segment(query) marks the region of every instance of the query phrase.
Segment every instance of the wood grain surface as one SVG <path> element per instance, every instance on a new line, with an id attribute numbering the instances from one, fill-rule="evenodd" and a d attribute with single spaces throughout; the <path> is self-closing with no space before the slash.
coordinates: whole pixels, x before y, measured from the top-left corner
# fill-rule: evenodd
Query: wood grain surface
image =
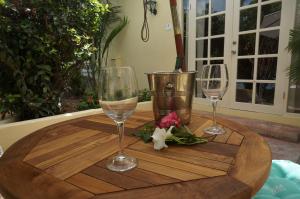
<path id="1" fill-rule="evenodd" d="M 126 123 L 124 144 L 126 153 L 138 159 L 138 167 L 130 171 L 121 173 L 113 172 L 106 169 L 106 160 L 115 154 L 118 150 L 118 139 L 116 127 L 112 120 L 102 114 L 72 120 L 47 127 L 36 132 L 20 140 L 8 149 L 0 161 L 0 191 L 6 198 L 43 199 L 85 199 L 120 198 L 124 199 L 147 198 L 189 198 L 212 199 L 248 199 L 258 191 L 268 176 L 271 164 L 271 155 L 269 147 L 259 135 L 240 125 L 230 121 L 218 119 L 219 123 L 227 130 L 224 135 L 210 136 L 204 133 L 203 129 L 212 124 L 211 118 L 203 117 L 198 113 L 193 113 L 189 127 L 195 135 L 208 137 L 209 143 L 190 146 L 181 146 L 171 145 L 166 149 L 159 151 L 154 151 L 152 143 L 145 144 L 137 138 L 132 136 L 132 133 L 153 120 L 152 112 L 136 112 Z"/>

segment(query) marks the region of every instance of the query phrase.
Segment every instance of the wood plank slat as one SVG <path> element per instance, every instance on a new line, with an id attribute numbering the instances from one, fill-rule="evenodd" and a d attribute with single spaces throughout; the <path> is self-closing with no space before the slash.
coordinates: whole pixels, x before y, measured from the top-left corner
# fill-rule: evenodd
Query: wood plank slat
<path id="1" fill-rule="evenodd" d="M 205 135 L 204 131 L 202 130 L 212 125 L 214 123 L 210 120 L 204 120 L 200 126 L 197 126 L 199 127 L 192 132 L 197 136 L 201 137 Z"/>
<path id="2" fill-rule="evenodd" d="M 225 143 L 209 142 L 205 144 L 202 144 L 190 146 L 191 149 L 196 150 L 201 152 L 206 151 L 204 152 L 214 153 L 214 154 L 226 156 L 235 158 L 239 150 L 239 146 L 226 144 Z"/>
<path id="3" fill-rule="evenodd" d="M 191 149 L 191 147 L 171 146 L 166 150 L 160 151 L 159 153 L 154 150 L 153 149 L 153 145 L 152 143 L 146 144 L 141 141 L 138 142 L 130 146 L 129 149 L 131 149 L 150 154 L 162 157 L 171 158 L 179 161 L 183 161 L 198 165 L 216 169 L 224 171 L 228 171 L 230 169 L 231 165 L 233 162 L 234 158 L 217 154 L 201 151 L 199 151 Z"/>
<path id="4" fill-rule="evenodd" d="M 184 181 L 192 180 L 197 179 L 205 178 L 207 177 L 199 174 L 192 173 L 182 170 L 155 163 L 146 161 L 140 159 L 138 164 L 138 168 L 140 168 L 144 170 L 153 172 L 159 174 L 168 176 L 174 178 Z"/>
<path id="5" fill-rule="evenodd" d="M 48 131 L 47 132 L 38 143 L 39 145 L 50 142 L 63 136 L 71 135 L 72 134 L 83 130 L 85 129 L 76 126 L 70 125 L 72 124 L 68 124 L 66 125 L 60 126 L 59 128 L 55 128 Z"/>
<path id="6" fill-rule="evenodd" d="M 93 193 L 94 194 L 98 194 L 111 192 L 120 191 L 124 189 L 108 183 L 103 181 L 92 177 L 88 175 L 81 173 L 79 173 L 67 179 L 66 181 L 76 186 Z"/>
<path id="7" fill-rule="evenodd" d="M 247 199 L 251 198 L 251 189 L 244 184 L 230 177 L 226 176 L 218 177 L 190 181 L 178 183 L 164 185 L 157 187 L 152 187 L 135 189 L 112 193 L 99 195 L 93 199 L 113 199 L 117 198 L 128 199 L 141 199 L 139 198 L 148 199 L 161 199 L 172 198 L 211 199 Z"/>
<path id="8" fill-rule="evenodd" d="M 131 119 L 131 116 L 127 121 L 126 119 L 125 125 L 127 128 L 131 128 L 133 129 L 141 126 L 142 125 L 148 121 L 133 119 Z M 115 125 L 114 121 L 110 118 L 106 116 L 101 116 L 103 117 L 91 118 L 87 120 L 89 121 L 96 122 L 98 123 L 111 125 L 115 126 Z"/>
<path id="9" fill-rule="evenodd" d="M 213 140 L 214 142 L 225 143 L 226 143 L 228 139 L 231 135 L 232 134 L 232 130 L 228 128 L 224 127 L 222 128 L 224 128 L 226 132 L 223 134 L 217 135 Z"/>
<path id="10" fill-rule="evenodd" d="M 156 185 L 167 184 L 169 183 L 180 182 L 180 180 L 163 175 L 160 175 L 156 173 L 151 172 L 137 168 L 136 168 L 123 173 L 121 174 L 141 181 L 144 181 L 151 184 Z M 103 168 L 106 168 L 106 160 L 104 160 L 96 164 L 99 166 Z"/>
<path id="11" fill-rule="evenodd" d="M 83 173 L 97 179 L 99 179 L 105 182 L 108 182 L 113 185 L 116 186 L 120 187 L 124 189 L 132 189 L 136 188 L 152 186 L 152 184 L 142 181 L 123 175 L 120 173 L 110 171 L 107 169 L 97 166 L 91 166 L 83 171 L 82 173 Z"/>
<path id="12" fill-rule="evenodd" d="M 229 138 L 227 142 L 227 144 L 230 144 L 240 146 L 243 140 L 244 136 L 241 136 L 243 135 L 236 133 L 238 132 L 233 132 Z"/>
<path id="13" fill-rule="evenodd" d="M 72 134 L 70 135 L 59 137 L 58 139 L 42 144 L 40 144 L 33 148 L 33 150 L 25 157 L 25 161 L 42 155 L 49 152 L 62 148 L 66 146 L 66 144 L 71 144 L 75 143 L 92 136 L 99 134 L 101 134 L 101 132 L 93 130 L 84 130 Z"/>
<path id="14" fill-rule="evenodd" d="M 0 175 L 1 187 L 8 192 L 13 195 L 13 198 L 20 199 L 48 199 L 61 198 L 84 199 L 88 199 L 94 196 L 94 195 L 88 192 L 82 190 L 77 187 L 66 182 L 62 181 L 35 168 L 25 163 L 21 162 L 13 161 L 9 161 L 6 166 L 5 162 L 3 162 L 0 165 L 0 171 L 9 175 Z"/>
<path id="15" fill-rule="evenodd" d="M 117 142 L 118 136 L 116 135 L 110 135 L 111 139 L 110 140 L 106 142 L 83 153 L 71 158 L 57 164 L 53 166 L 48 168 L 45 172 L 63 180 L 73 175 L 94 164 L 117 152 L 119 149 Z M 134 143 L 137 139 L 132 137 L 129 137 L 125 136 L 124 143 L 125 148 L 128 144 Z"/>
<path id="16" fill-rule="evenodd" d="M 83 153 L 112 139 L 113 137 L 108 134 L 97 134 L 97 135 L 90 137 L 87 138 L 81 141 L 74 143 L 50 152 L 31 159 L 27 159 L 26 162 L 38 168 L 42 169 L 46 169 L 52 166 L 70 158 L 73 157 L 77 156 Z"/>
<path id="17" fill-rule="evenodd" d="M 101 115 L 93 115 L 53 125 L 38 131 L 22 139 L 8 149 L 0 161 L 0 190 L 8 198 L 41 199 L 55 199 L 60 198 L 69 199 L 128 198 L 132 199 L 139 198 L 160 198 L 239 199 L 248 199 L 261 187 L 268 176 L 271 163 L 271 156 L 269 147 L 259 135 L 236 123 L 218 118 L 218 123 L 233 130 L 228 139 L 222 138 L 225 143 L 213 142 L 191 146 L 181 146 L 171 145 L 166 149 L 159 151 L 154 151 L 152 143 L 145 144 L 133 137 L 126 137 L 127 152 L 140 160 L 138 168 L 125 173 L 117 173 L 109 171 L 105 166 L 105 159 L 115 154 L 118 149 L 117 136 L 110 134 L 117 131 L 115 125 L 103 124 L 87 120 L 102 117 Z M 67 139 L 65 145 L 56 149 L 50 148 L 49 152 L 43 153 L 29 160 L 34 161 L 30 166 L 24 159 L 30 152 L 34 153 L 33 148 L 49 143 L 80 132 L 96 130 L 100 134 L 90 135 L 70 144 Z M 189 129 L 200 131 L 209 124 L 210 118 L 198 114 L 194 115 Z M 153 112 L 136 112 L 133 117 L 131 123 L 136 126 L 144 120 L 148 123 L 153 121 Z M 204 167 L 206 172 L 218 170 L 227 174 L 220 177 L 208 177 L 201 175 Z M 39 169 L 37 163 L 47 163 L 47 157 L 51 163 L 50 167 Z M 137 129 L 126 128 L 127 134 Z M 101 132 L 105 135 L 101 143 Z M 100 194 L 94 197 L 94 193 Z"/>
<path id="18" fill-rule="evenodd" d="M 111 133 L 117 134 L 117 128 L 115 124 L 114 125 L 101 123 L 92 121 L 89 121 L 88 119 L 86 120 L 79 121 L 73 124 L 74 125 L 82 128 L 94 130 L 101 130 L 102 132 Z M 130 128 L 129 128 L 125 125 L 124 131 L 125 135 L 129 135 L 136 129 Z"/>
<path id="19" fill-rule="evenodd" d="M 186 171 L 190 173 L 198 174 L 202 176 L 211 177 L 223 175 L 226 175 L 226 172 L 223 171 L 210 168 L 201 166 L 199 165 L 191 164 L 187 162 L 180 161 L 168 158 L 162 157 L 156 155 L 152 155 L 150 154 L 137 151 L 128 149 L 125 149 L 125 153 L 137 158 L 140 160 L 142 160 L 162 165 L 181 170 Z"/>

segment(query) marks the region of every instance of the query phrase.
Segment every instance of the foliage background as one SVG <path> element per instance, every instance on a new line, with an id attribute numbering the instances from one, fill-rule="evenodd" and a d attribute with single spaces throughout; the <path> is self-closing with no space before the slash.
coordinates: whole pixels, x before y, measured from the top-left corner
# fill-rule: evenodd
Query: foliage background
<path id="1" fill-rule="evenodd" d="M 4 116 L 7 112 L 15 113 L 20 120 L 36 118 L 52 115 L 60 113 L 59 100 L 63 93 L 71 89 L 72 85 L 79 90 L 74 93 L 80 96 L 85 88 L 80 88 L 81 83 L 80 77 L 82 68 L 86 67 L 90 73 L 92 65 L 94 70 L 92 74 L 94 74 L 100 70 L 105 52 L 108 48 L 111 41 L 124 27 L 127 23 L 125 17 L 117 27 L 118 29 L 109 33 L 108 28 L 111 24 L 120 20 L 109 1 L 99 0 L 64 0 L 60 1 L 42 0 L 14 0 L 8 1 L 0 0 L 0 113 Z"/>

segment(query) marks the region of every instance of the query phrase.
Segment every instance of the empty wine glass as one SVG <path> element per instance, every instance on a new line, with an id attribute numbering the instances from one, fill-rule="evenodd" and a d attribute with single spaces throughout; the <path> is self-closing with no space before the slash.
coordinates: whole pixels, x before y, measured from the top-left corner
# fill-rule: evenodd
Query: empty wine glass
<path id="1" fill-rule="evenodd" d="M 123 151 L 124 129 L 124 123 L 127 118 L 133 113 L 137 105 L 138 99 L 138 90 L 137 83 L 134 71 L 131 67 L 108 67 L 101 70 L 100 81 L 99 101 L 104 113 L 112 119 L 113 119 L 117 126 L 119 134 L 119 150 L 118 154 L 111 159 L 107 163 L 107 167 L 109 170 L 121 172 L 129 170 L 137 166 L 137 162 L 136 158 L 126 155 Z"/>
<path id="2" fill-rule="evenodd" d="M 0 144 L 0 159 L 4 153 L 2 146 Z M 1 199 L 1 198 L 0 197 L 0 199 Z"/>
<path id="3" fill-rule="evenodd" d="M 212 126 L 205 129 L 204 130 L 206 133 L 211 134 L 221 134 L 225 133 L 225 130 L 221 127 L 217 125 L 216 120 L 216 111 L 217 103 L 224 95 L 227 90 L 228 86 L 228 73 L 227 66 L 224 64 L 212 64 L 214 65 L 209 65 L 203 66 L 203 69 L 201 75 L 200 82 L 200 86 L 204 95 L 212 102 L 213 110 L 213 124 Z"/>

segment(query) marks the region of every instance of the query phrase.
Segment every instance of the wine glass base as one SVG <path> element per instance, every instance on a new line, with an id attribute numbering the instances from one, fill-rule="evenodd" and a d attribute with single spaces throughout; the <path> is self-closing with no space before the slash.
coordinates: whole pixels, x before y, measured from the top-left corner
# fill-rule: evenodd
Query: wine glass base
<path id="1" fill-rule="evenodd" d="M 122 172 L 130 170 L 136 167 L 137 165 L 137 159 L 133 157 L 128 156 L 125 154 L 119 154 L 108 160 L 108 161 L 106 165 L 109 170 L 117 172 Z"/>
<path id="2" fill-rule="evenodd" d="M 226 132 L 225 129 L 221 128 L 223 127 L 217 126 L 210 126 L 212 127 L 205 128 L 204 131 L 205 133 L 215 135 L 224 134 Z"/>

